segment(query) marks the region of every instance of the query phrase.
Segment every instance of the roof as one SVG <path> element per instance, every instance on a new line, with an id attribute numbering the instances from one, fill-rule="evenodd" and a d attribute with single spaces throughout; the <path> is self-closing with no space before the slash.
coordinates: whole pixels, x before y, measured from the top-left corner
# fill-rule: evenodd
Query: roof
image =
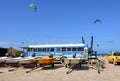
<path id="1" fill-rule="evenodd" d="M 7 49 L 9 48 L 0 47 L 0 49 Z"/>
<path id="2" fill-rule="evenodd" d="M 8 47 L 8 52 L 16 52 L 21 51 L 14 48 L 10 47 L 9 49 Z"/>
<path id="3" fill-rule="evenodd" d="M 41 48 L 45 47 L 43 48 L 50 47 L 86 47 L 87 45 L 82 43 L 80 44 L 38 44 L 34 45 L 30 45 L 28 46 L 34 48 L 37 47 Z"/>
<path id="4" fill-rule="evenodd" d="M 30 47 L 23 46 L 19 48 L 27 49 Z"/>

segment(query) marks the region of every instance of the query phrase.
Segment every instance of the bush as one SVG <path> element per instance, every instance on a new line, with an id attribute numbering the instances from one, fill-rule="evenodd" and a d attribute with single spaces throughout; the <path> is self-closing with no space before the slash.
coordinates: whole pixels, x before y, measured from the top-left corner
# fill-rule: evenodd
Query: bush
<path id="1" fill-rule="evenodd" d="M 23 53 L 23 51 L 19 51 L 15 52 L 11 52 L 10 51 L 9 56 L 14 57 L 18 57 L 22 54 L 20 53 Z"/>

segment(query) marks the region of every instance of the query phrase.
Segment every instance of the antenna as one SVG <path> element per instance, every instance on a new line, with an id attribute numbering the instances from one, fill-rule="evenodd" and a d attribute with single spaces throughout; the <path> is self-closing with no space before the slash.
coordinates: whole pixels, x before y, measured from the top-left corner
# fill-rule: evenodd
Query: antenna
<path id="1" fill-rule="evenodd" d="M 91 45 L 90 48 L 92 52 L 93 50 L 93 36 L 91 36 Z"/>
<path id="2" fill-rule="evenodd" d="M 82 43 L 85 44 L 85 41 L 83 35 L 82 38 Z"/>

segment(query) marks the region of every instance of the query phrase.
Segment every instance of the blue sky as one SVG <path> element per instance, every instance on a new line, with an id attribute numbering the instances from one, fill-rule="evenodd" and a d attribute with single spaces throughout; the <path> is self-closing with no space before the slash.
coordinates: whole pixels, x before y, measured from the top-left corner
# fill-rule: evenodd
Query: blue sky
<path id="1" fill-rule="evenodd" d="M 97 52 L 101 53 L 105 53 L 109 51 L 120 51 L 120 43 L 119 45 L 120 39 L 119 35 L 120 27 L 120 0 L 0 0 L 0 47 L 14 47 L 18 48 L 23 45 L 34 44 L 63 43 L 81 43 L 81 37 L 84 36 L 85 41 L 90 47 L 90 37 L 93 36 L 94 38 L 94 49 L 99 51 Z M 29 4 L 32 3 L 36 4 L 37 8 L 38 8 L 37 12 L 34 12 L 34 8 L 28 8 L 28 4 Z M 97 22 L 95 25 L 94 23 L 94 19 L 99 19 L 103 22 Z M 96 45 L 99 44 L 99 46 Z"/>

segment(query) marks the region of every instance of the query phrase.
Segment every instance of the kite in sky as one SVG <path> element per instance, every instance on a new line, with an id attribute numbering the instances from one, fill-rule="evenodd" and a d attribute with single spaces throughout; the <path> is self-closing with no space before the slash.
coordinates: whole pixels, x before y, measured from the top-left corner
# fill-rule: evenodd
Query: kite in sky
<path id="1" fill-rule="evenodd" d="M 37 12 L 37 8 L 35 4 L 34 3 L 30 3 L 29 6 L 29 8 L 33 7 L 35 11 L 36 12 Z"/>
<path id="2" fill-rule="evenodd" d="M 96 19 L 94 22 L 95 25 L 97 22 L 103 22 L 99 19 Z"/>

